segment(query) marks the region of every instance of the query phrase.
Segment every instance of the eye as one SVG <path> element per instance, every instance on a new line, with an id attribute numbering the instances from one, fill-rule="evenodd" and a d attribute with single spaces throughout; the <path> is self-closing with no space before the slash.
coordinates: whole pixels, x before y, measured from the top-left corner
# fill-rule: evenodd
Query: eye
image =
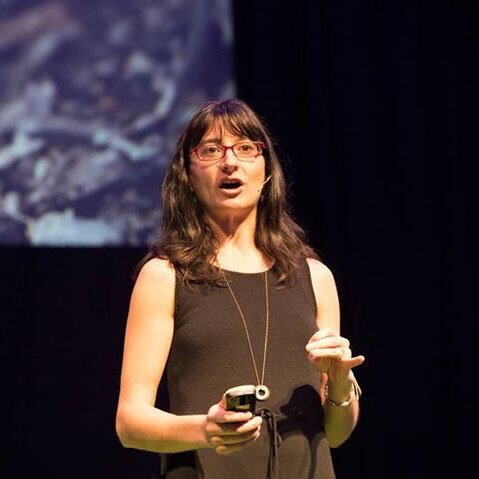
<path id="1" fill-rule="evenodd" d="M 237 150 L 243 153 L 248 153 L 255 152 L 256 150 L 256 146 L 254 143 L 250 142 L 243 142 L 245 143 L 238 144 L 236 147 Z"/>
<path id="2" fill-rule="evenodd" d="M 221 149 L 218 145 L 210 144 L 209 145 L 205 145 L 200 148 L 199 150 L 200 156 L 214 156 L 220 154 L 221 154 Z"/>

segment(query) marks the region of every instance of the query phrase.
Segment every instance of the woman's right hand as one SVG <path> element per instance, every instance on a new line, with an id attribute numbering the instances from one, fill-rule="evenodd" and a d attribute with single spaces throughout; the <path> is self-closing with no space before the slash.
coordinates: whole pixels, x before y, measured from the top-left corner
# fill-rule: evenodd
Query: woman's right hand
<path id="1" fill-rule="evenodd" d="M 229 411 L 225 409 L 225 400 L 223 396 L 221 401 L 210 408 L 207 414 L 205 424 L 205 434 L 206 440 L 211 448 L 214 448 L 216 453 L 223 455 L 227 455 L 240 450 L 253 443 L 260 435 L 262 420 L 260 416 L 255 416 L 250 412 L 241 412 Z"/>

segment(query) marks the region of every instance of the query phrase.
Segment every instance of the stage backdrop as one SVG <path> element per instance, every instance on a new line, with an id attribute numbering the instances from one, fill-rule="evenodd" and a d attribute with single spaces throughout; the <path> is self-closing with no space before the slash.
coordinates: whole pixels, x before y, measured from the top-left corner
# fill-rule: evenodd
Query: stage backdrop
<path id="1" fill-rule="evenodd" d="M 229 97 L 235 92 L 232 70 L 232 50 L 233 34 L 229 0 L 106 0 L 87 2 L 79 0 L 39 0 L 35 1 L 9 0 L 0 3 L 0 244 L 63 245 L 145 245 L 154 238 L 161 214 L 159 186 L 176 138 L 191 110 L 207 99 Z"/>

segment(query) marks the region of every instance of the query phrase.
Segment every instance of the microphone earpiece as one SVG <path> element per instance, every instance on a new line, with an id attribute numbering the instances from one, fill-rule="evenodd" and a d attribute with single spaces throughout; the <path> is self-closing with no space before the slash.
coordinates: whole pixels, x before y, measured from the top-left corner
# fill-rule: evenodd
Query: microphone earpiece
<path id="1" fill-rule="evenodd" d="M 264 185 L 271 179 L 271 175 L 269 175 L 266 179 L 256 191 L 259 193 L 261 193 L 261 191 Z"/>

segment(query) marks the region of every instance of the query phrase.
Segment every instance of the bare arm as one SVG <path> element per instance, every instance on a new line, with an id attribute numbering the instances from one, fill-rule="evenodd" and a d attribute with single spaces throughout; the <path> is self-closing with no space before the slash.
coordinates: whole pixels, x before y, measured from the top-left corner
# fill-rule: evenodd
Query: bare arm
<path id="1" fill-rule="evenodd" d="M 323 406 L 325 414 L 325 432 L 331 447 L 338 447 L 348 438 L 356 426 L 359 415 L 359 402 L 357 397 L 346 406 L 333 406 L 326 398 L 326 393 L 332 401 L 338 404 L 348 400 L 351 396 L 355 379 L 351 369 L 365 362 L 363 356 L 352 357 L 349 341 L 345 338 L 340 336 L 340 309 L 337 291 L 333 275 L 329 269 L 322 263 L 313 259 L 308 259 L 318 311 L 317 318 L 318 331 L 310 340 L 306 348 L 309 355 L 309 359 L 318 369 L 322 377 L 322 383 L 328 383 L 328 390 L 323 395 Z"/>
<path id="2" fill-rule="evenodd" d="M 163 374 L 173 338 L 174 322 L 174 306 L 175 272 L 166 260 L 153 259 L 144 265 L 138 277 L 132 292 L 125 336 L 120 391 L 116 419 L 116 431 L 123 446 L 157 452 L 172 452 L 211 447 L 221 454 L 227 454 L 243 447 L 257 437 L 260 423 L 256 418 L 252 419 L 250 413 L 235 413 L 225 411 L 221 402 L 212 406 L 206 414 L 178 416 L 154 407 L 158 386 Z"/>

